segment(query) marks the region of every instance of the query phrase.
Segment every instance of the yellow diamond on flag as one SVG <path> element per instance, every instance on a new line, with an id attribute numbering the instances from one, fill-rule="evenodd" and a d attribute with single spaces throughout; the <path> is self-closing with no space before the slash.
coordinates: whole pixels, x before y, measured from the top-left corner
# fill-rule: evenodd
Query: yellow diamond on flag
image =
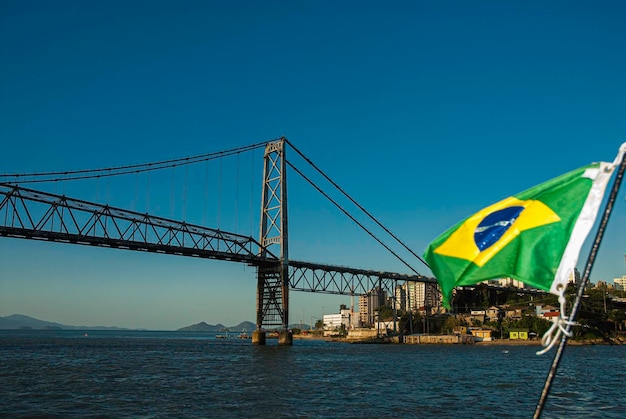
<path id="1" fill-rule="evenodd" d="M 523 231 L 561 221 L 560 217 L 541 201 L 533 200 L 521 200 L 510 197 L 483 209 L 467 219 L 447 240 L 434 250 L 435 253 L 446 256 L 454 257 L 470 261 L 481 267 Z M 491 236 L 486 236 L 485 241 L 480 239 L 481 234 L 491 231 Z"/>

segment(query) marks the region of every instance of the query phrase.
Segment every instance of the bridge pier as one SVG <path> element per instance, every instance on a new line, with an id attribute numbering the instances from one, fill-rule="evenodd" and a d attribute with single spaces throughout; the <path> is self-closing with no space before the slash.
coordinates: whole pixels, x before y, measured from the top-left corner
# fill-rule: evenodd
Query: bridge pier
<path id="1" fill-rule="evenodd" d="M 278 336 L 278 346 L 293 346 L 293 333 L 290 331 L 281 331 Z M 261 330 L 256 330 L 252 332 L 252 345 L 257 346 L 266 346 L 266 332 Z"/>
<path id="2" fill-rule="evenodd" d="M 278 342 L 279 346 L 292 346 L 293 344 L 293 333 L 290 331 L 283 331 L 279 333 Z"/>
<path id="3" fill-rule="evenodd" d="M 252 345 L 256 345 L 263 346 L 266 344 L 266 332 L 261 330 L 256 330 L 252 332 Z"/>

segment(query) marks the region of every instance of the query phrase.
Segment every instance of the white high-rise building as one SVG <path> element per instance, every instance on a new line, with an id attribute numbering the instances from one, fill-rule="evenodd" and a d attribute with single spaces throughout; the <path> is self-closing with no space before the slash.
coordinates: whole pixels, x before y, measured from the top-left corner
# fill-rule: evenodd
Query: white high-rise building
<path id="1" fill-rule="evenodd" d="M 421 311 L 430 310 L 434 307 L 438 307 L 440 302 L 440 295 L 437 291 L 437 286 L 434 284 L 419 282 L 407 282 L 400 286 L 396 287 L 395 293 L 396 295 L 396 308 L 405 311 Z"/>
<path id="2" fill-rule="evenodd" d="M 616 290 L 626 290 L 626 276 L 622 276 L 621 278 L 615 278 L 614 281 L 615 286 Z"/>

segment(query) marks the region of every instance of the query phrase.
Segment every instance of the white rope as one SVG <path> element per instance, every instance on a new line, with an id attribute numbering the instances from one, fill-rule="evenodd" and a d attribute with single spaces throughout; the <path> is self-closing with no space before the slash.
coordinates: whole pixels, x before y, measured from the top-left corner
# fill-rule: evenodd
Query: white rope
<path id="1" fill-rule="evenodd" d="M 562 335 L 569 337 L 574 336 L 570 330 L 570 327 L 576 325 L 576 322 L 570 321 L 565 314 L 566 308 L 566 304 L 565 291 L 566 287 L 560 284 L 556 287 L 559 293 L 558 298 L 560 305 L 560 312 L 558 317 L 552 320 L 553 324 L 543 336 L 541 342 L 544 349 L 535 353 L 538 355 L 542 355 L 546 353 L 560 340 Z"/>
<path id="2" fill-rule="evenodd" d="M 558 283 L 555 288 L 558 293 L 558 297 L 560 305 L 560 312 L 559 317 L 552 320 L 553 324 L 544 335 L 541 342 L 544 349 L 537 352 L 537 355 L 541 355 L 547 352 L 560 340 L 563 335 L 569 338 L 573 335 L 570 330 L 572 326 L 577 325 L 577 323 L 565 315 L 566 307 L 565 292 L 566 286 L 562 283 Z M 623 159 L 626 155 L 626 142 L 621 144 L 618 154 L 611 164 L 602 164 L 601 167 L 605 172 L 610 174 L 617 166 L 621 165 Z M 607 183 L 610 176 L 605 179 Z M 602 189 L 601 197 L 604 193 Z M 595 214 L 593 218 L 595 221 Z"/>

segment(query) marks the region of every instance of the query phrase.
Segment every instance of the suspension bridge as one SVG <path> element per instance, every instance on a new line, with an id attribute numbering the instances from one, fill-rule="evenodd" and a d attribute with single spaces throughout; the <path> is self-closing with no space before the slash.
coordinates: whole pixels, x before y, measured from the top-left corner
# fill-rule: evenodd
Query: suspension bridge
<path id="1" fill-rule="evenodd" d="M 112 168 L 26 174 L 13 174 L 0 176 L 0 236 L 185 256 L 243 263 L 256 268 L 257 284 L 256 309 L 256 330 L 253 334 L 253 344 L 265 345 L 265 329 L 280 328 L 279 345 L 292 345 L 292 337 L 289 331 L 289 290 L 358 296 L 368 294 L 377 289 L 392 294 L 398 282 L 412 281 L 436 284 L 436 279 L 421 275 L 316 185 L 286 157 L 288 146 L 312 166 L 371 218 L 382 227 L 369 213 L 340 188 L 285 138 L 220 152 L 152 163 L 121 166 Z M 260 216 L 260 230 L 258 238 L 141 212 L 69 197 L 63 194 L 34 189 L 33 184 L 51 182 L 55 183 L 135 174 L 185 166 L 245 152 L 260 147 L 264 148 L 262 193 Z M 289 259 L 287 197 L 287 166 L 299 174 L 363 229 L 414 272 L 410 274 L 377 271 L 294 260 Z M 385 228 L 387 232 L 409 250 L 401 241 Z"/>
<path id="2" fill-rule="evenodd" d="M 289 290 L 355 296 L 383 292 L 395 298 L 396 286 L 408 282 L 431 283 L 431 290 L 438 291 L 437 280 L 420 274 L 402 257 L 319 186 L 286 156 L 288 148 L 294 152 L 397 243 L 426 266 L 423 260 L 332 180 L 284 137 L 278 139 L 223 151 L 155 162 L 97 169 L 0 175 L 0 236 L 72 244 L 166 254 L 243 263 L 256 269 L 257 288 L 256 297 L 256 329 L 253 333 L 253 344 L 265 345 L 265 330 L 280 329 L 279 345 L 292 345 L 292 336 L 289 330 Z M 219 208 L 216 217 L 217 228 L 206 227 L 206 216 L 200 224 L 150 214 L 150 176 L 146 180 L 146 197 L 145 212 L 71 197 L 65 193 L 51 192 L 33 188 L 39 184 L 63 185 L 75 181 L 108 179 L 174 169 L 229 157 L 263 148 L 263 173 L 258 238 L 219 228 L 221 216 Z M 294 260 L 289 258 L 289 246 L 287 200 L 287 171 L 288 167 L 308 183 L 412 272 L 408 274 Z M 530 293 L 538 292 L 534 290 L 489 285 L 494 290 Z M 221 166 L 220 162 L 219 184 L 216 200 L 221 201 Z M 186 203 L 188 175 L 186 170 L 183 197 Z M 136 189 L 132 206 L 136 207 L 138 194 Z M 182 218 L 186 219 L 186 206 L 182 205 Z M 172 199 L 175 193 L 172 171 Z M 240 184 L 238 167 L 235 182 Z M 205 206 L 209 193 L 204 190 Z M 209 178 L 208 169 L 205 174 L 205 184 Z M 107 202 L 111 192 L 107 185 Z M 250 212 L 255 207 L 250 201 Z M 126 182 L 121 188 L 129 188 Z"/>

